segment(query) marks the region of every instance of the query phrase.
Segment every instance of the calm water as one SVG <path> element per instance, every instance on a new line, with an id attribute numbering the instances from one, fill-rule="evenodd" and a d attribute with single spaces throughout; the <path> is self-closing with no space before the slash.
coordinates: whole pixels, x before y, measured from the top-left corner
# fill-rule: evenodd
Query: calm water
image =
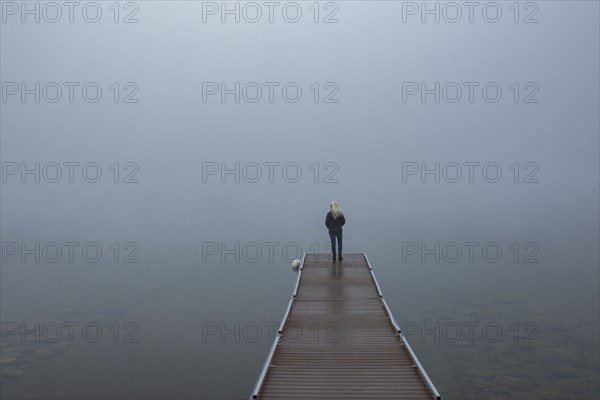
<path id="1" fill-rule="evenodd" d="M 17 335 L 8 335 L 2 346 L 2 398 L 171 398 L 246 399 L 254 384 L 268 350 L 273 328 L 282 316 L 297 275 L 279 253 L 274 261 L 229 263 L 183 261 L 197 250 L 184 246 L 170 256 L 167 248 L 155 257 L 163 262 L 134 265 L 23 266 L 2 269 L 2 318 L 5 330 L 9 321 L 25 322 L 30 330 L 39 322 L 41 334 L 39 342 L 31 332 L 23 344 Z M 396 317 L 435 384 L 446 398 L 589 399 L 598 395 L 598 275 L 591 262 L 566 264 L 570 256 L 556 247 L 542 255 L 557 261 L 534 264 L 499 263 L 495 264 L 402 263 L 387 243 L 376 243 L 367 249 L 384 293 Z M 53 322 L 64 328 L 58 343 L 48 343 L 56 338 Z M 79 323 L 70 338 L 65 323 Z M 84 335 L 80 327 L 87 323 L 97 323 Z M 356 248 L 355 240 L 348 236 L 347 247 Z M 101 326 L 103 335 L 96 340 L 96 326 Z M 551 243 L 542 242 L 540 248 L 552 248 Z"/>

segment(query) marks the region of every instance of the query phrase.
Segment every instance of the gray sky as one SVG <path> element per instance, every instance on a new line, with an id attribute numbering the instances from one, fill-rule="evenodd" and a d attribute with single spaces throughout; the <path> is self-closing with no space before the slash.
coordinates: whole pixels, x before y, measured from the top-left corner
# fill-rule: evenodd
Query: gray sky
<path id="1" fill-rule="evenodd" d="M 402 3 L 344 2 L 321 12 L 320 18 L 334 11 L 339 23 L 314 23 L 310 3 L 298 3 L 304 12 L 299 23 L 287 23 L 276 10 L 273 23 L 221 23 L 217 14 L 202 22 L 202 2 L 141 2 L 135 15 L 140 21 L 134 24 L 115 23 L 108 3 L 102 3 L 103 17 L 97 24 L 86 23 L 76 9 L 73 22 L 20 23 L 19 14 L 6 16 L 2 28 L 2 82 L 32 83 L 97 82 L 103 89 L 102 99 L 93 105 L 83 101 L 77 88 L 73 105 L 64 96 L 59 102 L 21 103 L 17 93 L 2 104 L 2 162 L 98 162 L 105 174 L 99 183 L 58 183 L 22 184 L 12 175 L 2 187 L 2 237 L 37 234 L 64 235 L 66 230 L 55 231 L 57 221 L 75 236 L 97 224 L 106 227 L 105 234 L 165 239 L 172 235 L 235 236 L 227 226 L 261 226 L 276 238 L 292 224 L 300 237 L 320 232 L 322 216 L 330 200 L 338 199 L 358 226 L 381 223 L 461 231 L 474 222 L 482 229 L 529 229 L 538 236 L 560 223 L 563 229 L 597 235 L 598 213 L 598 24 L 596 5 L 589 2 L 538 2 L 537 23 L 515 23 L 508 3 L 501 2 L 502 19 L 494 24 L 486 22 L 476 8 L 473 24 L 465 16 L 457 23 L 420 23 L 418 14 L 402 22 Z M 299 162 L 304 176 L 298 183 L 260 181 L 222 184 L 216 176 L 202 183 L 202 163 L 269 162 Z M 420 183 L 418 174 L 402 182 L 402 162 L 439 163 L 498 162 L 504 175 L 498 184 L 486 183 L 480 175 L 470 185 L 465 176 L 457 183 Z M 276 88 L 274 104 L 264 98 L 257 103 L 221 101 L 217 95 L 202 103 L 202 82 L 246 83 L 251 82 L 297 82 L 304 90 L 298 103 L 287 103 Z M 466 90 L 458 103 L 421 101 L 418 94 L 402 103 L 402 82 L 458 83 Z M 138 184 L 111 184 L 109 165 L 131 161 L 139 165 Z M 122 98 L 126 82 L 136 82 L 138 104 L 112 103 L 112 82 L 120 82 Z M 513 183 L 512 163 L 519 162 L 523 179 L 525 162 L 535 162 L 539 168 L 537 184 Z M 337 84 L 337 103 L 313 103 L 310 85 L 320 82 L 321 97 L 334 89 L 324 90 L 327 81 Z M 325 176 L 324 163 L 336 162 L 338 183 L 312 183 L 315 161 Z M 479 87 L 495 81 L 504 91 L 498 103 L 484 102 Z M 538 103 L 523 103 L 528 81 L 536 84 Z M 478 82 L 473 103 L 468 103 L 465 82 Z M 521 87 L 517 104 L 509 87 L 516 81 Z M 521 10 L 520 19 L 535 10 Z"/>
<path id="2" fill-rule="evenodd" d="M 22 2 L 0 1 L 0 192 L 2 259 L 0 288 L 2 320 L 28 320 L 42 317 L 83 321 L 86 317 L 137 321 L 143 341 L 124 350 L 122 346 L 81 346 L 3 389 L 2 395 L 40 394 L 67 389 L 75 397 L 169 396 L 191 393 L 205 398 L 245 397 L 253 384 L 269 343 L 197 345 L 197 332 L 202 322 L 220 319 L 279 320 L 295 277 L 280 249 L 289 243 L 309 252 L 329 252 L 324 221 L 330 200 L 339 200 L 348 221 L 344 228 L 344 252 L 367 252 L 397 320 L 494 318 L 540 324 L 544 348 L 567 346 L 587 362 L 588 369 L 580 373 L 590 387 L 598 382 L 584 375 L 597 366 L 599 304 L 599 3 L 592 1 L 522 1 L 517 15 L 512 1 L 482 2 L 468 22 L 468 8 L 461 9 L 463 17 L 455 24 L 449 2 L 436 3 L 442 12 L 439 24 L 418 10 L 422 2 L 321 1 L 315 24 L 315 2 L 279 2 L 272 23 L 262 1 L 260 21 L 236 23 L 202 11 L 223 4 L 194 1 L 121 2 L 117 21 L 109 0 L 96 2 L 102 13 L 99 22 L 88 23 L 80 13 L 87 4 L 86 19 L 95 18 L 92 3 L 81 3 L 68 23 L 68 8 L 61 8 L 62 20 L 49 24 L 55 12 L 47 3 L 26 2 L 40 9 L 40 24 L 21 12 Z M 497 264 L 464 256 L 457 263 L 421 261 L 420 253 L 402 263 L 407 243 L 498 243 L 504 253 Z M 203 260 L 205 243 L 278 243 L 275 261 L 221 262 L 220 253 Z M 464 370 L 450 348 L 430 343 L 416 343 L 420 360 L 448 393 L 456 393 L 458 375 L 442 371 L 451 361 Z M 11 245 L 80 242 L 75 262 L 35 263 Z M 527 377 L 528 382 L 562 386 L 563 365 L 551 370 L 545 361 L 537 363 L 540 375 Z M 104 253 L 98 265 L 81 261 L 80 247 L 86 243 L 97 243 Z M 85 101 L 81 90 L 87 83 L 90 97 L 97 86 L 103 90 L 98 102 Z M 123 246 L 134 242 L 138 264 L 122 263 L 131 249 Z M 84 164 L 93 181 L 96 166 L 103 172 L 96 183 L 87 182 L 81 173 Z M 229 91 L 240 81 L 239 104 L 235 92 L 220 100 L 223 83 Z M 21 170 L 40 164 L 40 183 Z M 231 173 L 221 177 L 221 168 L 234 169 L 239 162 L 239 183 Z M 303 12 L 297 24 L 285 21 L 294 17 L 294 6 Z M 533 247 L 538 263 L 523 263 Z M 302 97 L 296 102 L 287 101 L 301 87 Z M 38 90 L 21 101 L 22 89 Z M 63 176 L 52 184 L 57 164 Z M 269 87 L 275 88 L 273 102 L 268 101 Z M 263 97 L 251 103 L 259 86 Z M 252 182 L 258 164 L 262 178 Z M 113 384 L 101 385 L 91 381 L 109 379 Z M 70 164 L 74 169 L 73 183 L 68 180 Z M 117 265 L 111 245 L 117 241 Z M 497 87 L 503 95 L 492 103 Z M 61 87 L 60 101 L 51 101 Z M 422 102 L 422 89 L 439 92 L 426 94 Z M 73 87 L 73 102 L 69 102 L 69 87 Z"/>

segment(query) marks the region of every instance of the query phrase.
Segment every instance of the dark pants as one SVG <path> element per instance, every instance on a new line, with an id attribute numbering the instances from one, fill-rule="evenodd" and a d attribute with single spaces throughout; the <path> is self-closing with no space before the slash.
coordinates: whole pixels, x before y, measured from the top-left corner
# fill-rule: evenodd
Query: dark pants
<path id="1" fill-rule="evenodd" d="M 336 237 L 337 239 L 338 250 L 337 254 L 341 254 L 342 252 L 342 231 L 338 232 L 333 232 L 329 231 L 329 234 L 331 242 L 331 247 L 333 255 L 336 255 Z"/>

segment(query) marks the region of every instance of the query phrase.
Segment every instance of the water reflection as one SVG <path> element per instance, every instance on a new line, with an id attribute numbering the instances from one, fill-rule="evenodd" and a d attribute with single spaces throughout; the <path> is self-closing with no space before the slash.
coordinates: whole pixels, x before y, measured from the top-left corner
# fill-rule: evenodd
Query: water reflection
<path id="1" fill-rule="evenodd" d="M 34 272 L 2 270 L 2 279 L 9 278 L 18 290 L 12 290 L 3 283 L 3 322 L 24 320 L 27 327 L 61 325 L 69 321 L 98 323 L 104 331 L 103 340 L 91 344 L 79 336 L 71 343 L 65 334 L 57 343 L 21 341 L 19 335 L 10 335 L 1 344 L 0 365 L 2 398 L 52 397 L 57 398 L 162 398 L 175 396 L 193 398 L 247 398 L 270 346 L 270 340 L 266 332 L 254 343 L 243 336 L 215 334 L 202 341 L 203 323 L 225 321 L 231 330 L 235 322 L 265 324 L 280 322 L 297 276 L 286 264 L 199 265 L 192 260 L 175 268 L 155 268 L 107 277 L 102 286 L 96 285 L 101 273 L 87 283 L 77 277 L 87 296 L 66 289 Z M 463 273 L 456 267 L 447 275 L 440 269 L 437 274 L 425 273 L 425 267 L 412 269 L 395 267 L 393 257 L 374 252 L 369 255 L 389 306 L 406 333 L 411 322 L 419 328 L 419 332 L 408 335 L 408 339 L 440 391 L 448 399 L 587 399 L 596 397 L 598 392 L 598 325 L 593 303 L 588 306 L 574 298 L 553 299 L 544 292 L 538 296 L 516 285 L 509 268 L 498 270 L 510 280 L 510 285 L 488 286 L 483 276 L 494 275 L 488 270 L 474 279 L 473 270 Z M 321 272 L 334 279 L 350 279 L 349 260 L 331 265 Z M 465 329 L 460 340 L 454 340 L 453 324 L 463 325 L 479 322 L 472 341 L 468 340 Z M 135 322 L 139 327 L 139 343 L 123 343 L 125 322 Z M 480 329 L 492 321 L 504 330 L 498 340 L 486 340 Z M 524 329 L 527 322 L 534 322 L 538 328 L 534 343 L 525 340 L 532 331 Z M 440 335 L 422 335 L 422 331 L 432 327 L 440 323 Z M 562 283 L 555 279 L 543 283 L 549 293 Z M 120 337 L 116 344 L 110 327 L 119 322 Z M 458 281 L 465 285 L 477 278 L 477 288 L 461 289 Z M 29 285 L 47 289 L 48 293 L 28 291 Z M 37 315 L 27 315 L 22 309 L 39 310 Z M 515 341 L 515 322 L 520 325 Z M 495 338 L 491 329 L 487 339 Z"/>

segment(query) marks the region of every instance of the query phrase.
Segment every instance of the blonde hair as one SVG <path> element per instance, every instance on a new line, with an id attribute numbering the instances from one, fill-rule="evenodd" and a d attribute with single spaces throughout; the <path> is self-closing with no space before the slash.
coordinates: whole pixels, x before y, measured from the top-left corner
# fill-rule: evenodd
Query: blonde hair
<path id="1" fill-rule="evenodd" d="M 337 202 L 338 201 L 333 201 L 330 203 L 330 207 L 332 215 L 334 219 L 337 219 L 338 217 L 343 215 L 343 213 Z"/>

